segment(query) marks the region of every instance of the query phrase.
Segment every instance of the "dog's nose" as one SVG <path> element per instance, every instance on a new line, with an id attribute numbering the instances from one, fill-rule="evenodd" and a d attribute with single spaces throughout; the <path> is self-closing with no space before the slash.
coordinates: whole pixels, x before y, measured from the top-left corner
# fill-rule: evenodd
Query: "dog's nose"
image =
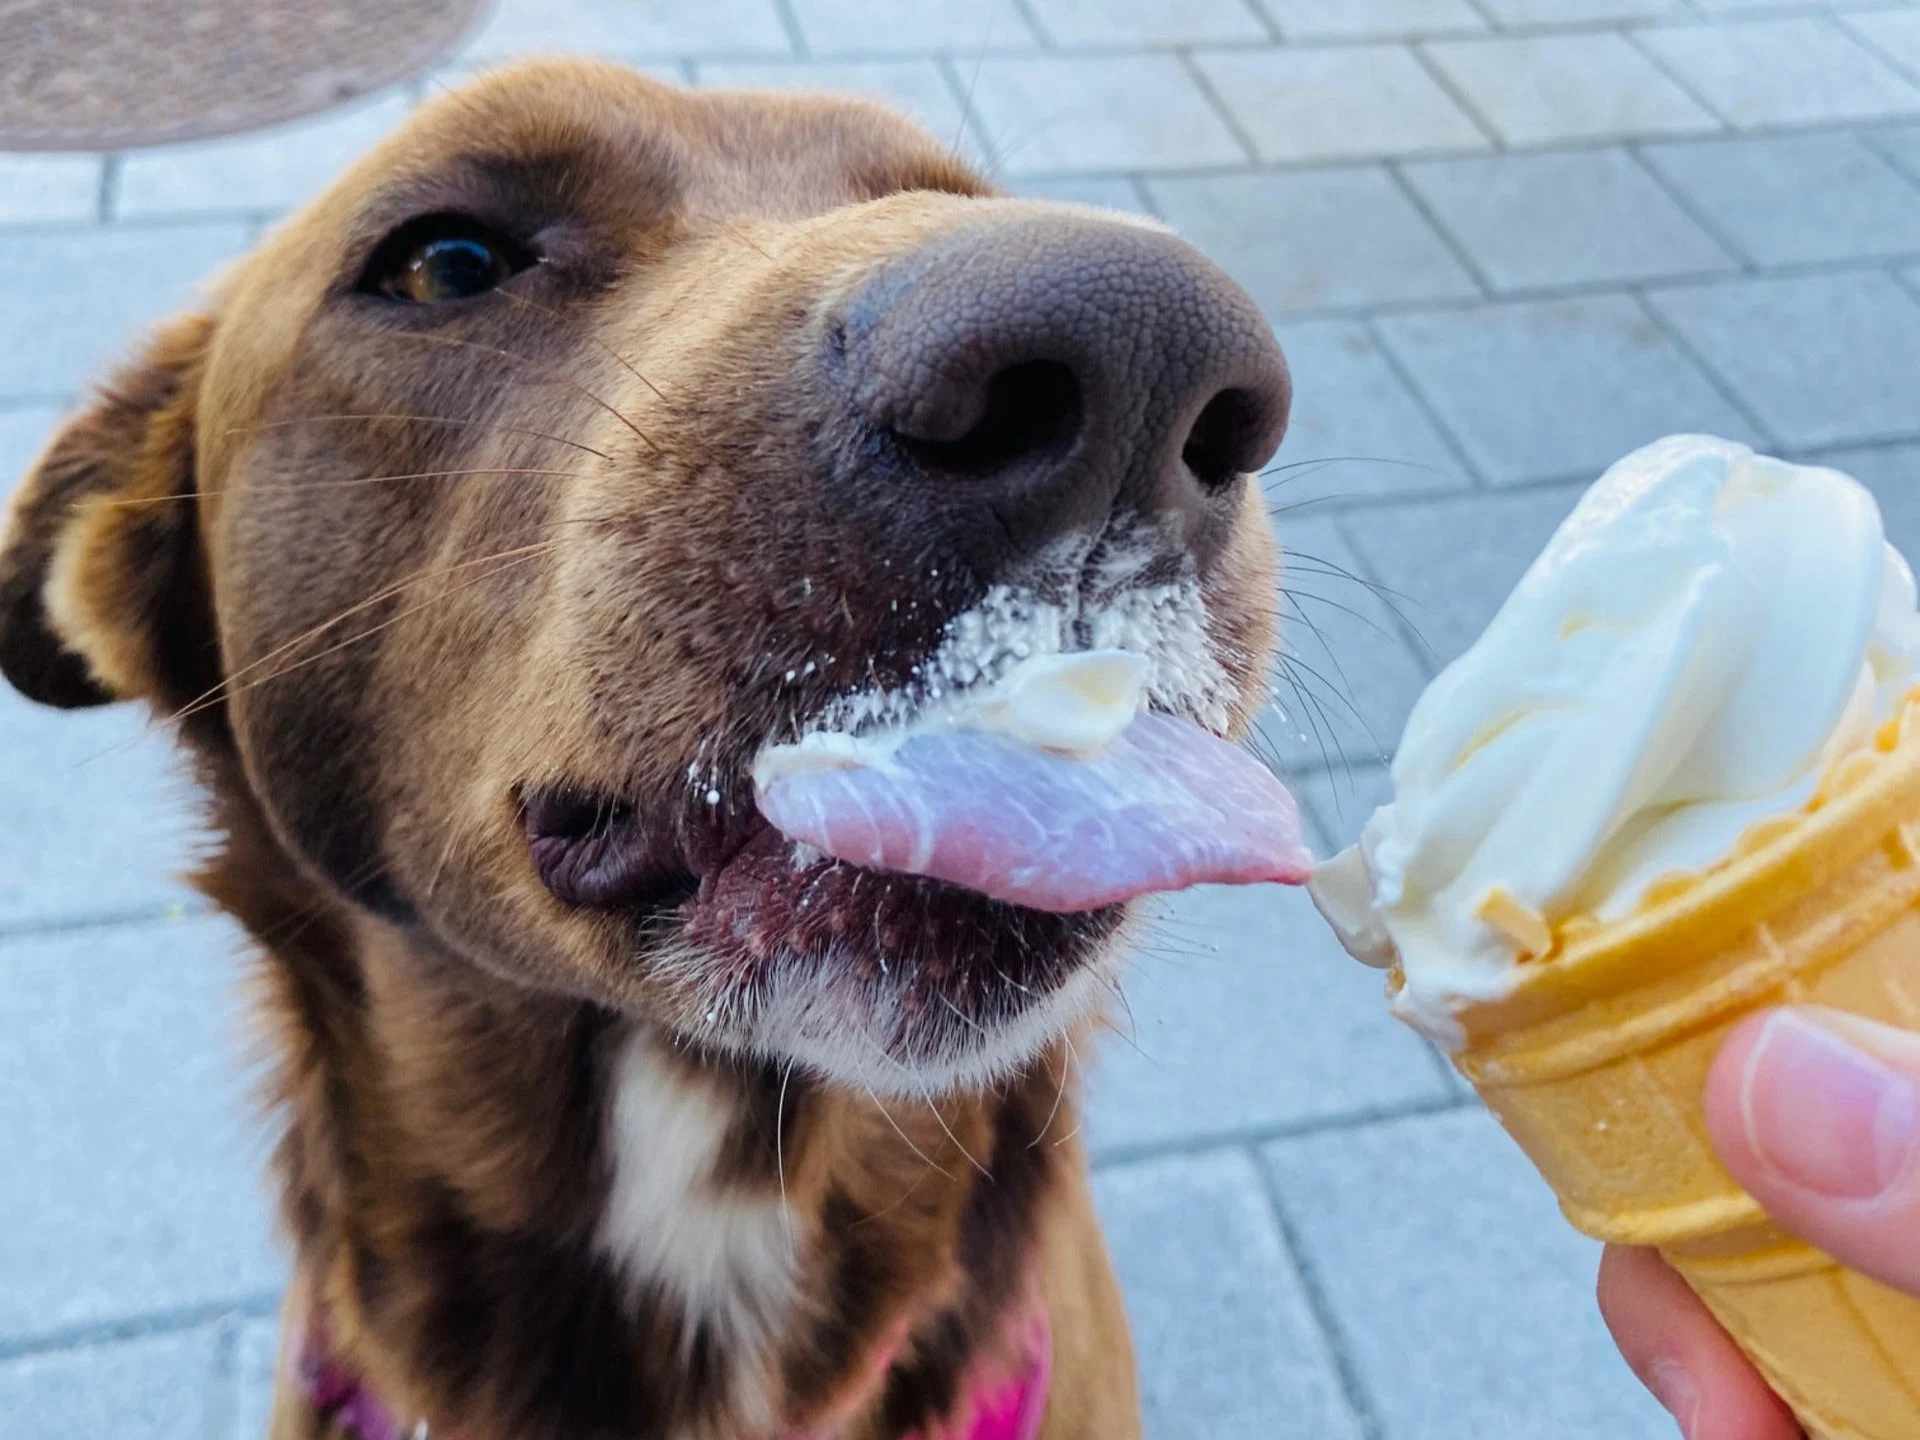
<path id="1" fill-rule="evenodd" d="M 830 363 L 858 415 L 893 442 L 896 476 L 932 492 L 919 498 L 977 538 L 971 559 L 989 576 L 1006 570 L 1072 530 L 1098 530 L 1118 508 L 1172 526 L 1175 543 L 1195 544 L 1240 476 L 1268 462 L 1284 433 L 1291 388 L 1282 352 L 1252 298 L 1195 250 L 1167 232 L 1094 216 L 1046 214 L 967 226 L 889 263 L 860 287 L 841 313 Z M 969 514 L 989 523 L 965 526 Z"/>

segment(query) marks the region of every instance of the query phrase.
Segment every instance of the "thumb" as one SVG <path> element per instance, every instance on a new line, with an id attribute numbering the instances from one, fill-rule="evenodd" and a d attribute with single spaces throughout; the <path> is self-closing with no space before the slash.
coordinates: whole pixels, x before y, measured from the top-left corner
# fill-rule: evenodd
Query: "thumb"
<path id="1" fill-rule="evenodd" d="M 1710 1075 L 1706 1099 L 1708 1127 L 1729 1171 L 1777 1222 L 1850 1267 L 1907 1293 L 1920 1296 L 1920 1034 L 1821 1007 L 1798 1006 L 1767 1011 L 1743 1023 L 1723 1046 Z"/>

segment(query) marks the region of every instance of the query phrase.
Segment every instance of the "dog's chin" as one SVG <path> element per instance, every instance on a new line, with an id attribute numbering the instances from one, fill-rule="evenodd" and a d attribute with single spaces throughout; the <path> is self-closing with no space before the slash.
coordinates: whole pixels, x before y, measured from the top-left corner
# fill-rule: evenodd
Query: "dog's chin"
<path id="1" fill-rule="evenodd" d="M 1024 909 L 933 880 L 877 873 L 804 853 L 768 829 L 702 882 L 698 894 L 681 905 L 667 963 L 693 1011 L 680 1026 L 689 1039 L 709 1048 L 802 1069 L 825 1080 L 882 1095 L 920 1096 L 989 1086 L 1034 1060 L 1048 1044 L 1096 1011 L 1113 978 L 1126 906 L 1063 915 Z"/>

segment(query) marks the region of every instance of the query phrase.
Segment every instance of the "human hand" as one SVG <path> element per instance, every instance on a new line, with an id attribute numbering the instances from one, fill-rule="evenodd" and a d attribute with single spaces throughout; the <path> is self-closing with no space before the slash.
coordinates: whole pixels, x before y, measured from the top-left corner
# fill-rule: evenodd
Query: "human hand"
<path id="1" fill-rule="evenodd" d="M 1731 1175 L 1782 1225 L 1853 1269 L 1920 1297 L 1920 1035 L 1816 1006 L 1769 1010 L 1746 1021 L 1728 1038 L 1711 1070 L 1705 1105 L 1709 1131 Z M 1677 1419 L 1687 1440 L 1799 1440 L 1799 1426 L 1687 1285 L 1652 1251 L 1609 1247 L 1600 1270 L 1599 1302 L 1607 1323 L 1628 1364 Z"/>

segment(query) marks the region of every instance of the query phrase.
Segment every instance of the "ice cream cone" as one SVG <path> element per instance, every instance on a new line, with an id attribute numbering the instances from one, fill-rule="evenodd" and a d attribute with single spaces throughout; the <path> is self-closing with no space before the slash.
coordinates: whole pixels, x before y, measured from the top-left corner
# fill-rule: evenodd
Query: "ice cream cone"
<path id="1" fill-rule="evenodd" d="M 1706 1132 L 1702 1099 L 1710 1064 L 1729 1031 L 1756 1007 L 1808 1001 L 1920 1031 L 1920 698 L 1917 693 L 1875 741 L 1836 764 L 1807 810 L 1754 826 L 1729 858 L 1704 872 L 1660 881 L 1636 914 L 1606 925 L 1577 917 L 1556 928 L 1548 953 L 1522 962 L 1520 980 L 1506 996 L 1458 1012 L 1468 1041 L 1454 1061 L 1555 1189 L 1568 1219 L 1587 1235 L 1622 1244 L 1656 1246 L 1697 1291 L 1818 1440 L 1912 1440 L 1920 1435 L 1920 1300 L 1888 1290 L 1773 1226 L 1721 1166 Z"/>

